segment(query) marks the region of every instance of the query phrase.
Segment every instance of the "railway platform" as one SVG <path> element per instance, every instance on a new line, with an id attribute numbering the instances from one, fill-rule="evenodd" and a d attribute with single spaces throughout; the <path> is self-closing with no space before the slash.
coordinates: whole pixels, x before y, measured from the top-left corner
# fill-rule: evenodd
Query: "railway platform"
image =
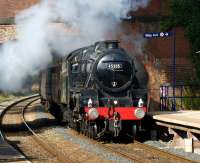
<path id="1" fill-rule="evenodd" d="M 158 121 L 166 122 L 170 123 L 177 124 L 184 126 L 195 128 L 199 129 L 199 131 L 200 131 L 200 115 L 200 111 L 178 111 L 174 112 L 149 112 L 148 115 L 152 117 L 153 120 Z"/>
<path id="2" fill-rule="evenodd" d="M 28 163 L 31 161 L 27 161 L 27 159 L 14 148 L 6 142 L 2 140 L 0 140 L 0 162 L 12 162 L 10 163 L 14 162 L 12 163 L 17 162 L 24 163 Z"/>
<path id="3" fill-rule="evenodd" d="M 168 136 L 173 135 L 173 137 L 169 144 L 169 146 L 171 146 L 177 148 L 181 148 L 185 149 L 186 152 L 192 152 L 200 154 L 200 111 L 181 111 L 171 112 L 165 111 L 167 112 L 150 112 L 148 113 L 148 117 L 150 117 L 155 127 L 160 127 L 167 128 L 168 130 Z M 157 136 L 155 137 L 159 136 L 155 132 L 155 130 L 152 131 L 154 131 L 152 135 Z"/>
<path id="4" fill-rule="evenodd" d="M 1 132 L 0 130 L 0 162 L 7 162 L 12 163 L 16 162 L 23 163 L 30 163 L 30 161 L 29 161 L 18 151 L 5 140 L 2 133 Z M 0 103 L 0 116 L 4 110 L 8 106 L 14 103 L 20 99 L 15 99 L 17 100 L 2 102 L 4 103 Z"/>

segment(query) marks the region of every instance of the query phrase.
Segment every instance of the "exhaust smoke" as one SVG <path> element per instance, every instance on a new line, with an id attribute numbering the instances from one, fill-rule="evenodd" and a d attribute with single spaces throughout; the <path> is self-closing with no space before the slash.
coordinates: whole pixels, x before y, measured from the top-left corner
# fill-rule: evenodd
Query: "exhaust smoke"
<path id="1" fill-rule="evenodd" d="M 39 3 L 19 13 L 15 18 L 17 35 L 17 40 L 6 42 L 0 49 L 0 89 L 7 91 L 18 91 L 23 87 L 23 83 L 27 76 L 38 74 L 40 70 L 44 69 L 52 60 L 52 50 L 62 56 L 74 49 L 87 45 L 100 40 L 104 40 L 108 31 L 114 31 L 115 27 L 120 21 L 120 13 L 122 9 L 127 8 L 127 3 L 123 0 L 101 0 L 97 1 L 87 0 L 61 0 L 57 1 L 53 0 L 41 0 Z M 146 0 L 139 1 L 136 1 L 134 11 L 139 7 L 146 6 L 149 2 Z"/>

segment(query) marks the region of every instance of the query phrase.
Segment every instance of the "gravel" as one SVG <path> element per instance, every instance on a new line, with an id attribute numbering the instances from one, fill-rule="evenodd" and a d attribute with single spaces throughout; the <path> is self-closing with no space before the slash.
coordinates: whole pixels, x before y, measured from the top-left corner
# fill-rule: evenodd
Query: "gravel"
<path id="1" fill-rule="evenodd" d="M 118 163 L 131 163 L 134 161 L 125 158 L 123 157 L 118 156 L 109 152 L 108 151 L 98 147 L 98 146 L 86 140 L 76 137 L 72 136 L 70 133 L 70 129 L 61 127 L 56 127 L 52 130 L 55 130 L 56 133 L 61 136 L 67 141 L 71 141 L 70 142 L 78 145 L 83 149 L 89 152 L 94 154 L 103 159 L 111 161 Z M 37 113 L 36 115 L 37 119 L 42 119 L 47 118 L 47 114 L 44 111 L 42 107 L 37 107 L 36 112 Z"/>
<path id="2" fill-rule="evenodd" d="M 160 149 L 162 149 L 169 152 L 182 156 L 195 161 L 200 161 L 200 155 L 198 154 L 186 152 L 185 153 L 184 149 L 180 149 L 172 148 L 168 147 L 168 143 L 157 141 L 147 141 L 143 143 L 156 147 Z"/>
<path id="3" fill-rule="evenodd" d="M 64 136 L 65 139 L 72 142 L 72 143 L 79 144 L 81 148 L 83 148 L 88 151 L 91 152 L 100 157 L 103 157 L 104 159 L 116 162 L 123 163 L 131 163 L 132 161 L 128 159 L 121 157 L 115 155 L 109 152 L 98 147 L 96 146 L 98 145 L 92 144 L 92 143 L 77 137 L 73 137 L 73 136 L 69 134 L 69 130 L 68 129 L 64 129 L 57 127 L 59 128 L 55 128 L 56 132 Z"/>
<path id="4" fill-rule="evenodd" d="M 117 156 L 109 152 L 108 151 L 98 147 L 98 146 L 86 140 L 76 137 L 75 137 L 70 134 L 70 130 L 62 127 L 55 127 L 55 132 L 62 136 L 66 141 L 69 141 L 75 144 L 77 144 L 82 148 L 87 151 L 92 153 L 106 160 L 109 160 L 114 162 L 127 163 L 132 162 L 132 161 L 123 157 Z M 196 161 L 200 161 L 200 155 L 193 153 L 188 153 L 183 150 L 185 149 L 177 149 L 168 147 L 168 143 L 163 142 L 159 141 L 147 141 L 143 143 L 150 145 L 167 151 L 173 153 L 187 158 Z M 42 112 L 43 108 L 38 107 L 37 110 L 37 118 L 41 119 L 46 117 L 46 114 Z"/>

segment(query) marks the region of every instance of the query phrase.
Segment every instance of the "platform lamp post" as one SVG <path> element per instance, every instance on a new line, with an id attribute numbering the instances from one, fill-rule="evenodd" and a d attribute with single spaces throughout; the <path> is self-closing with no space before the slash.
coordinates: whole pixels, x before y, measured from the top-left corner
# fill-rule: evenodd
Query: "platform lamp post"
<path id="1" fill-rule="evenodd" d="M 172 111 L 176 111 L 176 44 L 175 46 L 176 42 L 176 33 L 175 26 L 172 32 L 173 39 L 172 40 L 172 78 L 173 94 L 172 109 Z"/>

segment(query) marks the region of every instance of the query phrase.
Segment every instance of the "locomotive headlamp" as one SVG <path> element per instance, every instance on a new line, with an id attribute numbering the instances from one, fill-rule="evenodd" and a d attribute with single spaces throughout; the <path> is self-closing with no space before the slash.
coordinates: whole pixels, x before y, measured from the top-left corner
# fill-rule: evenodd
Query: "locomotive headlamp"
<path id="1" fill-rule="evenodd" d="M 117 105 L 118 103 L 118 101 L 116 100 L 114 100 L 114 105 Z"/>
<path id="2" fill-rule="evenodd" d="M 145 115 L 145 113 L 143 109 L 139 108 L 138 107 L 135 111 L 135 116 L 140 119 L 144 117 Z"/>
<path id="3" fill-rule="evenodd" d="M 143 107 L 144 103 L 141 97 L 138 102 L 138 107 Z"/>
<path id="4" fill-rule="evenodd" d="M 88 103 L 88 107 L 91 108 L 93 103 L 92 99 L 90 98 L 89 97 Z"/>
<path id="5" fill-rule="evenodd" d="M 96 108 L 90 108 L 88 112 L 88 116 L 90 120 L 94 120 L 98 118 L 99 114 Z"/>

